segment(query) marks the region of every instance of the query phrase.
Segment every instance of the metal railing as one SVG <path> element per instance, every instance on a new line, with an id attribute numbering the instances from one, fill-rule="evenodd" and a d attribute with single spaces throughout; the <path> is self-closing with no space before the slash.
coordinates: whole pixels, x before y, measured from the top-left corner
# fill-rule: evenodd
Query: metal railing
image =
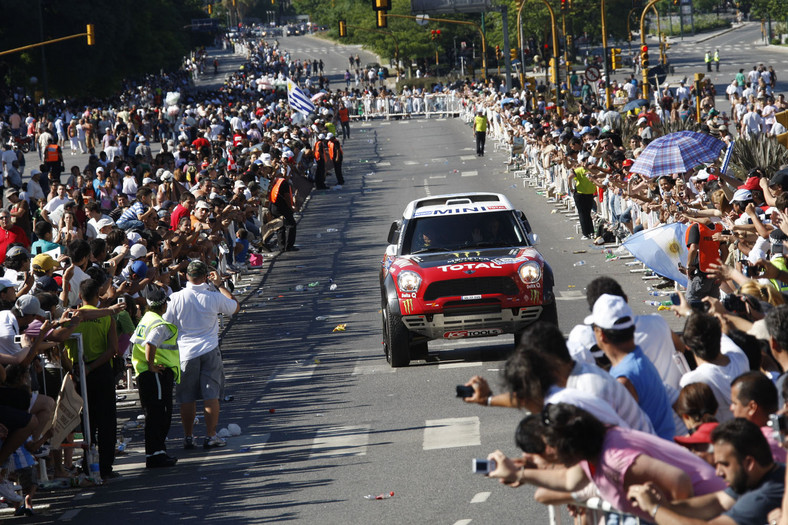
<path id="1" fill-rule="evenodd" d="M 465 108 L 466 102 L 460 95 L 451 93 L 447 94 L 420 94 L 367 97 L 349 97 L 346 102 L 351 119 L 366 120 L 377 118 L 389 119 L 394 118 L 427 117 L 459 117 Z"/>

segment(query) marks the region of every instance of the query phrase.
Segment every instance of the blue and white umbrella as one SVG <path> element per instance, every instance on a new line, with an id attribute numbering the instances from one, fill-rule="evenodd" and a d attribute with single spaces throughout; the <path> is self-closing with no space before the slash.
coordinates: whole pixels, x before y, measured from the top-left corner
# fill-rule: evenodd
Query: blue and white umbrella
<path id="1" fill-rule="evenodd" d="M 725 142 L 703 133 L 688 131 L 679 131 L 656 139 L 647 146 L 634 162 L 630 169 L 630 173 L 638 173 L 648 177 L 656 177 L 678 173 L 684 173 L 700 165 L 717 160 L 721 152 L 726 146 Z"/>

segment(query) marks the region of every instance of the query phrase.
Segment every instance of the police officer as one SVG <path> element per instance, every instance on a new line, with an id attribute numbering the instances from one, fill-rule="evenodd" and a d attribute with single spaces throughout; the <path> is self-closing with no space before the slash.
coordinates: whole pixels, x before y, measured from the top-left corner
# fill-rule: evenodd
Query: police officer
<path id="1" fill-rule="evenodd" d="M 314 146 L 314 155 L 316 163 L 315 184 L 316 189 L 328 189 L 325 183 L 325 162 L 327 154 L 327 146 L 324 134 L 319 134 Z"/>
<path id="2" fill-rule="evenodd" d="M 476 148 L 477 156 L 484 156 L 484 149 L 487 131 L 488 120 L 482 111 L 478 111 L 474 119 L 474 132 L 476 143 Z"/>
<path id="3" fill-rule="evenodd" d="M 328 154 L 332 161 L 333 162 L 334 170 L 337 180 L 337 185 L 335 185 L 333 189 L 337 190 L 341 189 L 344 184 L 344 180 L 342 171 L 343 151 L 340 142 L 332 133 L 327 133 L 328 144 Z"/>
<path id="4" fill-rule="evenodd" d="M 146 468 L 172 467 L 176 464 L 177 458 L 167 455 L 165 441 L 171 425 L 173 402 L 173 384 L 180 382 L 180 362 L 177 341 L 178 330 L 176 326 L 165 321 L 162 317 L 167 308 L 168 297 L 162 289 L 156 288 L 147 293 L 148 310 L 139 322 L 132 339 L 132 361 L 138 381 L 140 399 L 145 415 L 145 440 Z"/>
<path id="5" fill-rule="evenodd" d="M 715 66 L 716 72 L 719 72 L 720 60 L 720 58 L 719 49 L 715 49 L 715 51 L 713 57 L 713 61 Z"/>
<path id="6" fill-rule="evenodd" d="M 50 137 L 44 153 L 44 163 L 48 172 L 49 180 L 56 184 L 60 184 L 60 176 L 64 169 L 64 164 L 61 147 L 58 146 L 54 137 Z"/>
<path id="7" fill-rule="evenodd" d="M 276 217 L 282 217 L 284 222 L 284 228 L 279 234 L 279 248 L 283 251 L 297 251 L 300 249 L 294 246 L 296 235 L 296 223 L 294 218 L 292 189 L 284 174 L 278 171 L 276 177 L 271 185 L 269 200 L 271 204 L 271 213 Z"/>
<path id="8" fill-rule="evenodd" d="M 711 51 L 707 51 L 704 57 L 704 61 L 706 65 L 707 71 L 707 72 L 711 72 L 712 71 L 711 66 L 712 68 L 712 56 Z"/>

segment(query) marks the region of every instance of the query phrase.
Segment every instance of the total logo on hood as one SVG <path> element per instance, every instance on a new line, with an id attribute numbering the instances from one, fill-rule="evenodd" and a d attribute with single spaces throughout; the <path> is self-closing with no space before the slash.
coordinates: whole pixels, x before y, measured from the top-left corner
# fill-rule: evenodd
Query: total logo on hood
<path id="1" fill-rule="evenodd" d="M 488 269 L 500 269 L 503 267 L 493 262 L 471 262 L 467 263 L 455 264 L 447 265 L 443 265 L 436 267 L 444 272 L 457 271 L 469 270 Z"/>

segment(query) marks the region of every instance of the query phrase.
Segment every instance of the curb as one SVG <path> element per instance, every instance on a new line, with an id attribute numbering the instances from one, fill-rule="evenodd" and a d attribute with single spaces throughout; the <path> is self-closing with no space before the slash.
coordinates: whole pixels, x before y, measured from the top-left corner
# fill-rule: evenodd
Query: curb
<path id="1" fill-rule="evenodd" d="M 724 35 L 742 27 L 745 25 L 740 25 L 738 26 L 732 27 L 725 30 L 712 35 L 707 36 L 707 37 L 699 39 L 694 42 L 697 44 L 702 43 L 717 37 Z"/>

